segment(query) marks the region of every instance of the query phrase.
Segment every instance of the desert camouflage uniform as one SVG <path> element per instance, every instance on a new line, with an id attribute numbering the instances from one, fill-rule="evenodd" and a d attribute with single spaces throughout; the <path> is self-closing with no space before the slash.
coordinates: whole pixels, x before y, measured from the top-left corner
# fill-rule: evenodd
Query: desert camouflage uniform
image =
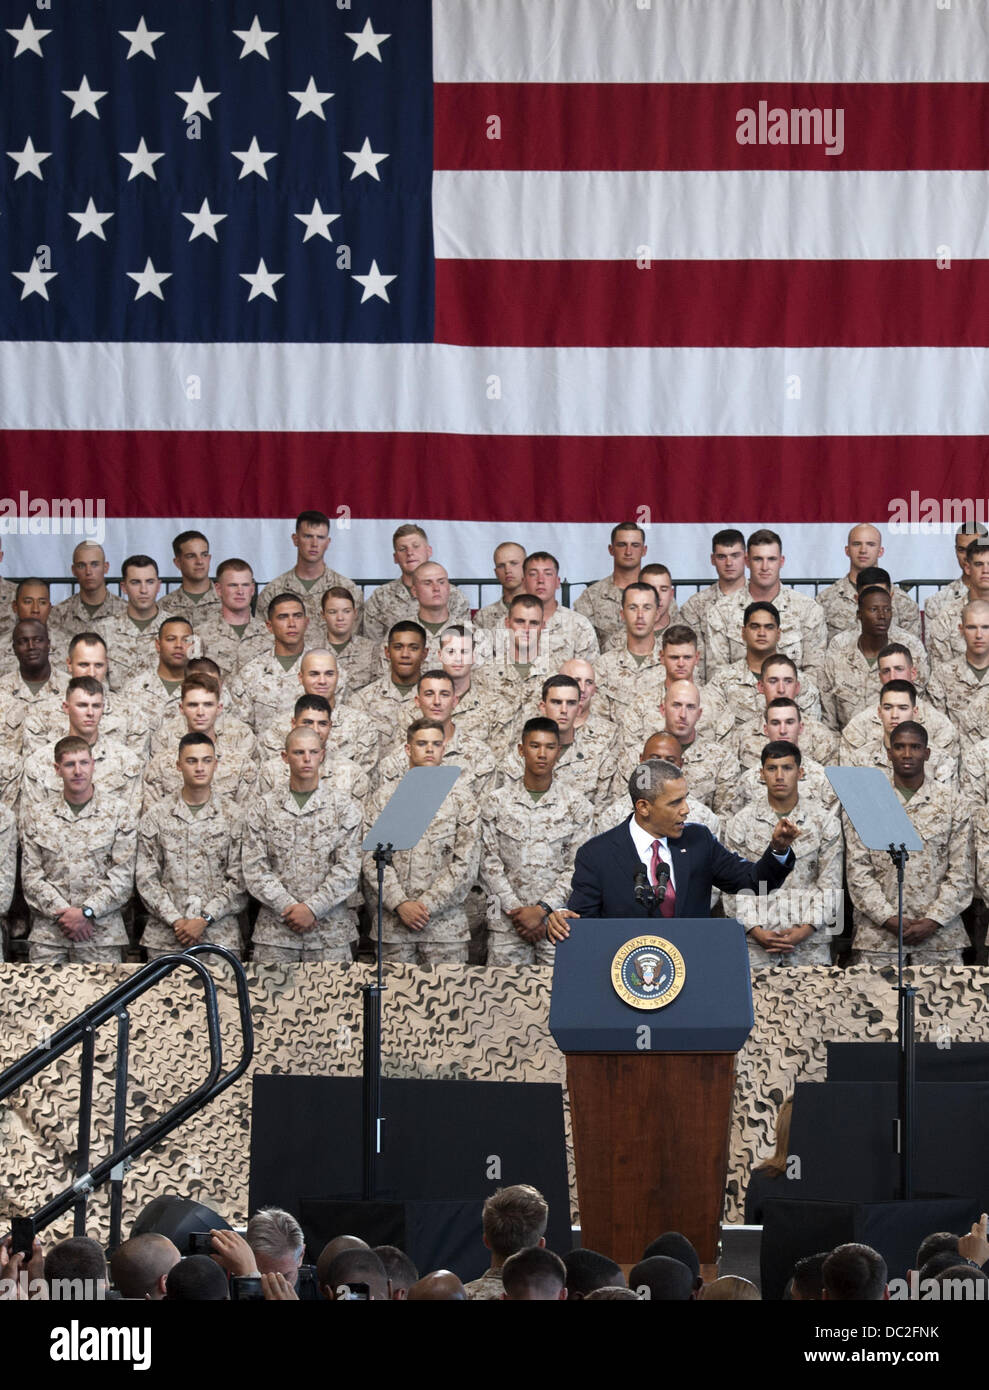
<path id="1" fill-rule="evenodd" d="M 249 746 L 239 745 L 219 737 L 215 738 L 216 765 L 212 784 L 213 795 L 225 802 L 243 805 L 257 794 L 258 768 L 257 747 L 252 735 Z M 171 802 L 182 791 L 183 777 L 177 765 L 178 751 L 177 744 L 154 754 L 146 764 L 142 810 L 146 812 L 163 801 Z"/>
<path id="2" fill-rule="evenodd" d="M 320 769 L 320 780 L 326 782 L 336 790 L 344 792 L 363 807 L 370 794 L 370 781 L 365 771 L 349 758 L 327 754 Z M 273 791 L 280 792 L 286 790 L 289 785 L 290 769 L 280 754 L 276 754 L 263 761 L 258 772 L 256 788 L 257 794 L 263 796 Z"/>
<path id="3" fill-rule="evenodd" d="M 18 809 L 20 789 L 23 767 L 23 762 L 20 755 L 0 744 L 0 805 L 4 806 L 16 814 Z"/>
<path id="4" fill-rule="evenodd" d="M 574 788 L 555 778 L 549 789 L 535 803 L 521 778 L 509 781 L 486 796 L 481 804 L 481 883 L 488 895 L 488 965 L 553 964 L 555 947 L 544 938 L 534 944 L 521 939 L 507 911 L 543 900 L 552 908 L 562 907 L 569 898 L 576 851 L 593 834 L 593 811 L 588 801 Z"/>
<path id="5" fill-rule="evenodd" d="M 350 943 L 357 937 L 357 918 L 348 900 L 357 888 L 361 865 L 362 808 L 350 797 L 323 780 L 301 808 L 288 788 L 265 795 L 245 809 L 243 841 L 243 876 L 249 892 L 262 905 L 253 931 L 255 962 L 322 960 L 347 963 L 351 961 Z M 281 912 L 299 901 L 305 903 L 317 918 L 312 930 L 298 933 L 281 920 Z"/>
<path id="6" fill-rule="evenodd" d="M 967 591 L 965 596 L 942 604 L 934 617 L 928 617 L 926 625 L 926 640 L 932 666 L 944 666 L 957 657 L 964 659 L 966 651 L 965 642 L 960 630 L 962 609 L 973 599 Z"/>
<path id="7" fill-rule="evenodd" d="M 809 678 L 818 684 L 824 663 L 827 640 L 827 629 L 823 611 L 813 598 L 781 585 L 779 594 L 769 601 L 780 615 L 779 653 L 791 657 L 801 674 L 802 681 Z M 742 631 L 745 608 L 754 601 L 747 586 L 730 594 L 720 594 L 708 606 L 704 636 L 709 681 L 722 668 L 744 659 L 746 654 Z"/>
<path id="8" fill-rule="evenodd" d="M 270 650 L 272 646 L 272 634 L 259 616 L 252 616 L 239 635 L 235 626 L 222 618 L 222 608 L 218 608 L 197 622 L 194 631 L 201 641 L 202 655 L 214 661 L 220 668 L 223 680 L 227 680 L 249 662 Z"/>
<path id="9" fill-rule="evenodd" d="M 658 676 L 650 680 L 649 687 L 624 709 L 613 712 L 613 719 L 620 725 L 622 745 L 631 752 L 639 753 L 648 737 L 663 729 L 664 719 L 659 707 L 666 698 L 665 668 L 660 667 Z M 696 727 L 697 736 L 706 740 L 731 740 L 733 733 L 735 716 L 718 687 L 710 684 L 697 686 L 700 698 L 701 714 Z"/>
<path id="10" fill-rule="evenodd" d="M 733 715 L 734 729 L 765 717 L 766 696 L 757 689 L 760 676 L 749 668 L 745 657 L 718 670 L 707 688 L 713 688 Z M 796 702 L 803 718 L 821 719 L 821 700 L 818 685 L 808 674 L 798 668 L 800 690 Z"/>
<path id="11" fill-rule="evenodd" d="M 892 769 L 881 731 L 873 741 L 864 743 L 853 749 L 843 742 L 839 756 L 840 764 L 844 766 L 877 767 L 891 779 Z M 926 767 L 926 778 L 933 786 L 958 788 L 958 764 L 957 759 L 930 745 L 931 756 Z"/>
<path id="12" fill-rule="evenodd" d="M 904 882 L 904 915 L 908 918 L 930 917 L 942 926 L 920 946 L 905 946 L 913 964 L 962 964 L 961 952 L 969 943 L 960 915 L 972 901 L 974 886 L 973 836 L 970 809 L 957 791 L 926 778 L 922 786 L 907 800 L 897 793 L 924 846 L 921 852 L 911 851 Z M 843 817 L 846 842 L 847 880 L 854 907 L 854 950 L 862 953 L 862 963 L 883 966 L 896 962 L 897 937 L 881 929 L 881 923 L 897 916 L 897 885 L 895 865 L 886 851 L 866 851 L 850 823 Z"/>
<path id="13" fill-rule="evenodd" d="M 801 805 L 814 805 L 828 811 L 837 809 L 837 798 L 821 763 L 804 754 L 801 744 L 802 757 L 800 781 L 798 791 Z M 767 794 L 765 785 L 760 776 L 761 764 L 743 770 L 729 796 L 723 812 L 727 816 L 734 815 L 752 802 L 765 799 Z"/>
<path id="14" fill-rule="evenodd" d="M 776 957 L 747 935 L 750 964 L 753 969 L 771 968 L 777 963 L 782 966 L 829 965 L 831 931 L 835 926 L 842 897 L 843 848 L 841 826 L 837 812 L 799 797 L 796 806 L 785 815 L 803 832 L 792 844 L 796 862 L 784 884 L 764 897 L 753 893 L 725 894 L 723 900 L 725 917 L 738 919 L 748 929 L 754 926 L 767 930 L 783 930 L 810 922 L 815 928 L 811 935 L 784 956 Z M 731 817 L 725 828 L 724 846 L 747 859 L 758 860 L 765 851 L 781 815 L 771 808 L 765 790 L 761 799 L 753 800 Z"/>
<path id="15" fill-rule="evenodd" d="M 970 600 L 971 594 L 965 579 L 961 576 L 941 587 L 936 592 L 925 600 L 924 609 L 925 628 L 929 626 L 940 614 L 946 606 L 960 601 L 962 607 Z"/>
<path id="16" fill-rule="evenodd" d="M 356 632 L 360 633 L 364 611 L 364 599 L 360 588 L 351 579 L 324 565 L 324 573 L 308 586 L 298 576 L 293 568 L 268 582 L 260 594 L 256 606 L 256 612 L 260 618 L 266 619 L 268 603 L 276 596 L 283 593 L 294 593 L 302 600 L 310 620 L 310 626 L 323 631 L 321 602 L 325 592 L 331 587 L 343 587 L 354 597 L 356 613 Z"/>
<path id="17" fill-rule="evenodd" d="M 989 738 L 984 738 L 975 743 L 963 746 L 960 761 L 960 791 L 973 811 L 989 804 Z"/>
<path id="18" fill-rule="evenodd" d="M 659 639 L 654 640 L 653 651 L 640 660 L 629 651 L 626 638 L 620 647 L 606 651 L 593 662 L 597 688 L 597 698 L 609 704 L 612 719 L 623 722 L 628 708 L 643 700 L 654 702 L 657 706 L 662 701 L 666 675 L 665 667 L 661 663 L 662 648 Z"/>
<path id="19" fill-rule="evenodd" d="M 394 852 L 392 866 L 385 866 L 383 882 L 382 942 L 384 960 L 426 965 L 466 963 L 469 937 L 466 899 L 478 875 L 480 849 L 478 803 L 471 789 L 461 787 L 462 776 L 438 809 L 428 828 L 412 850 Z M 417 931 L 405 926 L 397 915 L 398 905 L 407 900 L 420 900 L 431 914 L 427 926 Z M 363 892 L 369 914 L 376 925 L 377 909 L 377 868 L 370 853 L 363 860 Z M 368 821 L 373 824 L 394 791 L 394 784 L 383 783 L 369 800 Z"/>
<path id="20" fill-rule="evenodd" d="M 575 611 L 585 617 L 593 626 L 600 648 L 604 650 L 608 641 L 614 634 L 624 630 L 622 611 L 623 590 L 615 585 L 610 575 L 588 585 L 573 605 Z"/>
<path id="21" fill-rule="evenodd" d="M 840 633 L 853 630 L 859 634 L 857 594 L 855 586 L 846 575 L 817 594 L 817 601 L 824 611 L 827 625 L 829 642 Z M 898 584 L 892 584 L 893 625 L 900 630 L 905 630 L 920 642 L 921 636 L 920 608 Z"/>
<path id="22" fill-rule="evenodd" d="M 480 608 L 474 613 L 472 621 L 475 627 L 487 630 L 504 626 L 505 622 L 509 615 L 509 603 L 500 597 L 492 603 Z"/>
<path id="23" fill-rule="evenodd" d="M 12 903 L 17 867 L 17 824 L 13 811 L 0 801 L 0 921 L 4 918 Z M 2 936 L 0 936 L 0 960 L 4 959 L 2 947 Z"/>
<path id="24" fill-rule="evenodd" d="M 718 815 L 723 815 L 728 807 L 741 769 L 729 742 L 716 743 L 695 735 L 693 741 L 682 748 L 683 763 L 682 772 L 693 800 L 702 803 Z M 618 797 L 639 763 L 644 740 L 640 738 L 623 743 L 612 793 Z"/>
<path id="25" fill-rule="evenodd" d="M 345 758 L 354 762 L 371 778 L 379 758 L 379 732 L 377 726 L 358 708 L 336 704 L 332 708 L 331 727 L 326 747 L 327 757 Z M 261 759 L 279 755 L 284 748 L 286 738 L 291 728 L 291 717 L 274 721 L 258 740 Z"/>
<path id="26" fill-rule="evenodd" d="M 226 702 L 229 709 L 252 728 L 259 738 L 273 721 L 292 714 L 296 702 L 304 692 L 299 679 L 303 652 L 298 655 L 286 671 L 272 648 L 260 656 L 252 659 L 233 676 L 226 686 Z"/>
<path id="27" fill-rule="evenodd" d="M 59 705 L 64 699 L 69 677 L 66 671 L 53 667 L 49 678 L 34 693 L 21 678 L 18 670 L 0 680 L 0 742 L 16 753 L 22 753 L 24 726 L 28 718 L 51 702 L 52 697 L 57 697 Z"/>
<path id="28" fill-rule="evenodd" d="M 417 621 L 418 602 L 400 577 L 375 589 L 367 598 L 364 613 L 364 635 L 379 643 L 385 641 L 392 626 L 397 622 L 407 620 Z M 470 604 L 462 591 L 451 583 L 449 601 L 449 622 L 454 624 L 466 622 L 470 617 Z"/>
<path id="29" fill-rule="evenodd" d="M 982 680 L 968 663 L 966 656 L 962 655 L 940 665 L 935 665 L 931 672 L 926 693 L 928 700 L 951 721 L 958 733 L 963 748 L 971 747 L 983 738 L 989 730 L 989 694 L 989 669 L 982 673 Z"/>
<path id="30" fill-rule="evenodd" d="M 241 939 L 236 915 L 248 904 L 241 870 L 241 812 L 214 791 L 202 808 L 194 813 L 179 793 L 157 803 L 141 817 L 138 828 L 136 887 L 150 913 L 142 939 L 150 960 L 163 953 L 184 950 L 173 930 L 177 919 L 201 917 L 206 912 L 215 919 L 200 938 L 201 943 L 225 947 L 240 955 Z"/>
<path id="31" fill-rule="evenodd" d="M 201 595 L 191 596 L 181 584 L 158 600 L 163 620 L 167 617 L 178 617 L 186 619 L 195 630 L 214 615 L 218 615 L 222 608 L 221 601 L 212 584 Z"/>
<path id="32" fill-rule="evenodd" d="M 126 613 L 127 604 L 125 600 L 107 590 L 106 599 L 92 611 L 83 602 L 79 591 L 54 605 L 49 613 L 48 624 L 52 657 L 66 658 L 71 638 L 78 633 L 90 631 L 103 635 L 103 626 L 108 618 Z"/>
<path id="33" fill-rule="evenodd" d="M 587 618 L 593 626 L 602 652 L 612 646 L 625 644 L 625 629 L 622 608 L 624 590 L 614 584 L 612 578 L 608 576 L 587 586 L 573 605 L 574 611 Z M 682 621 L 675 599 L 668 611 L 668 625 Z M 657 640 L 661 637 L 662 633 L 657 633 Z"/>
<path id="34" fill-rule="evenodd" d="M 697 636 L 701 658 L 696 674 L 698 680 L 708 681 L 714 673 L 714 667 L 708 660 L 706 655 L 707 633 L 707 624 L 712 605 L 725 596 L 716 582 L 699 590 L 686 599 L 681 607 L 678 622 L 690 627 Z"/>
<path id="35" fill-rule="evenodd" d="M 811 759 L 822 766 L 838 762 L 839 735 L 818 719 L 803 717 L 803 731 L 800 736 L 800 751 L 804 759 Z M 748 727 L 739 727 L 736 731 L 736 747 L 739 760 L 743 768 L 761 768 L 761 752 L 770 740 L 763 731 L 764 719 L 760 719 Z"/>
<path id="36" fill-rule="evenodd" d="M 975 894 L 984 903 L 989 902 L 989 807 L 983 804 L 974 810 L 972 818 L 974 837 L 975 875 Z"/>
<path id="37" fill-rule="evenodd" d="M 67 696 L 55 693 L 46 697 L 32 708 L 24 720 L 22 740 L 22 753 L 25 758 L 40 748 L 46 748 L 68 734 L 68 717 L 62 707 Z M 128 722 L 121 702 L 108 693 L 104 685 L 104 707 L 99 726 L 99 737 L 113 738 L 116 742 L 127 744 L 128 734 Z M 132 750 L 140 755 L 144 752 L 144 740 L 139 740 Z"/>
<path id="38" fill-rule="evenodd" d="M 150 746 L 153 734 L 170 715 L 178 712 L 181 695 L 181 681 L 174 683 L 174 689 L 169 690 L 155 669 L 143 672 L 127 683 L 119 694 L 119 706 L 127 712 L 128 724 L 127 743 L 136 751 L 140 740 L 146 747 Z"/>
<path id="39" fill-rule="evenodd" d="M 6 651 L 10 644 L 15 620 L 12 608 L 16 595 L 16 585 L 6 578 L 0 578 L 0 650 Z"/>
<path id="40" fill-rule="evenodd" d="M 870 663 L 858 647 L 859 630 L 839 633 L 830 644 L 826 656 L 821 691 L 824 721 L 836 729 L 842 729 L 860 710 L 873 703 L 878 704 L 881 683 L 879 678 L 878 659 Z M 887 642 L 902 644 L 910 650 L 917 673 L 916 687 L 919 694 L 923 693 L 930 673 L 927 658 L 919 639 L 899 628 L 890 627 Z"/>
<path id="41" fill-rule="evenodd" d="M 396 685 L 389 674 L 380 678 L 361 692 L 354 705 L 378 728 L 378 758 L 384 757 L 402 737 L 410 723 L 421 716 L 419 708 L 414 702 L 417 687 L 416 683 L 406 687 Z"/>
<path id="42" fill-rule="evenodd" d="M 653 633 L 657 647 L 661 646 L 662 640 L 668 628 L 681 623 L 680 615 L 676 604 L 672 603 L 663 626 L 654 628 Z M 620 650 L 627 645 L 627 633 L 623 623 L 620 630 L 611 634 L 602 645 L 602 652 Z M 698 634 L 698 651 L 701 666 L 703 663 L 703 648 L 700 634 Z"/>
<path id="43" fill-rule="evenodd" d="M 441 765 L 462 767 L 462 773 L 455 786 L 462 792 L 468 790 L 476 800 L 493 788 L 499 768 L 489 746 L 468 734 L 463 733 L 455 722 L 453 735 L 444 746 Z M 409 760 L 404 741 L 400 741 L 386 755 L 377 766 L 374 782 L 376 792 L 387 785 L 389 795 L 393 794 L 398 782 L 409 769 Z"/>
<path id="44" fill-rule="evenodd" d="M 491 691 L 478 682 L 476 669 L 470 685 L 458 699 L 453 711 L 453 716 L 458 729 L 476 739 L 487 742 L 493 730 L 499 730 L 505 721 L 503 708 Z"/>
<path id="45" fill-rule="evenodd" d="M 381 645 L 363 636 L 352 636 L 348 642 L 341 646 L 327 643 L 327 649 L 335 654 L 340 672 L 346 675 L 346 686 L 349 700 L 353 700 L 355 692 L 360 691 L 383 674 L 383 657 Z"/>
<path id="46" fill-rule="evenodd" d="M 887 767 L 884 732 L 877 708 L 863 710 L 852 719 L 843 731 L 839 749 L 839 761 L 842 765 Z M 928 774 L 938 781 L 954 781 L 958 774 L 959 745 L 957 732 L 947 718 L 924 701 L 918 701 L 916 721 L 924 726 L 928 734 L 931 758 L 928 764 Z"/>
<path id="47" fill-rule="evenodd" d="M 103 795 L 97 788 L 88 803 L 76 814 L 62 796 L 25 807 L 21 822 L 22 882 L 25 899 L 31 911 L 30 958 L 33 964 L 72 961 L 118 962 L 128 939 L 121 911 L 133 895 L 136 852 L 136 809 L 130 799 Z M 62 934 L 54 914 L 69 907 L 90 907 L 95 914 L 90 941 L 72 943 Z"/>
<path id="48" fill-rule="evenodd" d="M 539 634 L 539 649 L 533 665 L 546 670 L 546 674 L 556 674 L 565 662 L 572 659 L 584 659 L 593 664 L 599 653 L 594 630 L 586 619 L 569 609 L 559 606 Z M 486 639 L 480 646 L 475 676 L 490 667 L 505 668 L 514 665 L 514 647 L 513 634 L 502 626 L 478 631 Z"/>
<path id="49" fill-rule="evenodd" d="M 122 614 L 111 615 L 102 622 L 100 630 L 107 647 L 109 684 L 112 691 L 121 691 L 125 684 L 143 671 L 154 670 L 157 666 L 159 658 L 155 646 L 159 628 L 167 615 L 160 610 L 142 631 L 125 610 Z"/>
<path id="50" fill-rule="evenodd" d="M 105 798 L 130 798 L 135 810 L 139 812 L 142 793 L 142 776 L 145 765 L 143 759 L 117 740 L 104 737 L 101 729 L 91 750 L 94 760 L 93 782 Z M 21 782 L 20 806 L 22 815 L 28 805 L 41 803 L 64 797 L 64 785 L 54 769 L 54 739 L 49 746 L 36 749 L 24 760 Z"/>
<path id="51" fill-rule="evenodd" d="M 617 793 L 614 785 L 619 762 L 619 749 L 617 729 L 611 722 L 592 717 L 580 728 L 575 730 L 573 741 L 562 746 L 553 773 L 554 785 L 560 783 L 576 790 L 588 801 L 594 811 L 607 805 Z M 510 780 L 522 781 L 525 763 L 517 750 L 521 737 L 521 723 L 516 738 L 509 746 L 499 765 L 501 785 Z"/>
<path id="52" fill-rule="evenodd" d="M 257 740 L 250 726 L 224 708 L 220 710 L 215 720 L 213 734 L 207 735 L 213 739 L 217 753 L 224 754 L 229 753 L 242 759 L 257 758 Z M 150 754 L 152 758 L 162 754 L 170 756 L 173 762 L 177 759 L 179 741 L 190 730 L 179 703 L 171 707 L 151 736 L 150 745 Z"/>

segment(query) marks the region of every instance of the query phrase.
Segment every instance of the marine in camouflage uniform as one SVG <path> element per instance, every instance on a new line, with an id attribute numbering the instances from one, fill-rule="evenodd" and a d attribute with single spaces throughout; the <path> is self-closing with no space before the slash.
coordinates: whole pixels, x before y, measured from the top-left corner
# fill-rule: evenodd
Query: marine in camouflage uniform
<path id="1" fill-rule="evenodd" d="M 927 776 L 912 794 L 893 779 L 893 785 L 924 847 L 919 852 L 911 851 L 905 872 L 903 906 L 905 920 L 930 919 L 940 926 L 920 944 L 904 944 L 912 964 L 961 964 L 968 938 L 960 916 L 972 901 L 974 885 L 973 833 L 970 808 L 958 791 Z M 897 916 L 897 879 L 895 866 L 887 851 L 867 851 L 845 817 L 847 880 L 854 907 L 854 948 L 865 964 L 892 965 L 896 960 L 897 937 L 882 925 Z M 893 733 L 906 738 L 917 725 L 905 724 Z"/>
<path id="2" fill-rule="evenodd" d="M 545 938 L 532 944 L 520 938 L 508 911 L 543 901 L 557 909 L 568 900 L 576 850 L 591 835 L 594 809 L 577 789 L 554 777 L 551 787 L 535 800 L 520 776 L 489 793 L 481 804 L 481 883 L 488 896 L 488 965 L 553 964 L 554 948 Z"/>
<path id="3" fill-rule="evenodd" d="M 858 633 L 858 595 L 854 582 L 846 575 L 817 594 L 817 601 L 824 610 L 829 642 L 841 633 L 851 631 Z M 892 591 L 893 624 L 899 630 L 907 632 L 919 641 L 921 637 L 921 619 L 919 605 L 897 584 L 893 584 Z"/>
<path id="4" fill-rule="evenodd" d="M 840 821 L 836 810 L 826 810 L 819 802 L 805 801 L 801 794 L 795 806 L 784 813 L 802 832 L 791 845 L 796 861 L 784 885 L 762 897 L 754 894 L 724 894 L 723 901 L 725 917 L 737 919 L 746 927 L 751 968 L 761 970 L 778 964 L 785 967 L 831 964 L 830 943 L 842 895 L 843 846 Z M 781 814 L 771 806 L 762 783 L 762 796 L 754 798 L 727 821 L 723 840 L 725 847 L 746 859 L 759 859 L 772 835 Z M 770 951 L 752 937 L 751 926 L 772 932 L 803 925 L 813 925 L 812 933 L 783 956 Z"/>
<path id="5" fill-rule="evenodd" d="M 361 866 L 362 809 L 350 796 L 323 780 L 301 807 L 286 784 L 283 790 L 270 792 L 245 809 L 242 864 L 244 880 L 249 892 L 262 905 L 253 932 L 255 962 L 263 963 L 324 961 L 348 963 L 352 960 L 350 945 L 357 936 L 356 915 L 347 900 L 357 887 Z M 305 903 L 317 920 L 310 930 L 294 931 L 280 915 L 295 903 Z"/>
<path id="6" fill-rule="evenodd" d="M 835 729 L 843 729 L 855 715 L 878 699 L 879 684 L 878 659 L 870 663 L 858 646 L 859 630 L 841 633 L 829 644 L 821 688 L 821 697 L 825 722 Z M 925 688 L 931 670 L 921 641 L 906 631 L 891 625 L 887 642 L 902 644 L 910 651 L 917 674 L 916 685 L 919 693 Z"/>
<path id="7" fill-rule="evenodd" d="M 781 585 L 776 597 L 768 600 L 780 615 L 780 634 L 777 651 L 793 660 L 802 674 L 802 680 L 817 682 L 824 663 L 827 641 L 827 629 L 823 611 L 813 598 Z M 709 681 L 723 668 L 745 658 L 745 645 L 741 634 L 745 609 L 754 600 L 747 585 L 743 588 L 727 595 L 720 592 L 707 608 L 704 638 L 707 677 Z"/>
<path id="8" fill-rule="evenodd" d="M 21 823 L 23 893 L 31 912 L 29 951 L 32 963 L 53 963 L 69 961 L 117 962 L 128 940 L 121 911 L 133 894 L 136 853 L 136 809 L 129 798 L 102 794 L 98 787 L 77 813 L 62 796 L 24 806 Z M 69 907 L 93 909 L 92 939 L 76 942 L 68 940 L 59 927 L 55 914 Z"/>
<path id="9" fill-rule="evenodd" d="M 477 877 L 480 848 L 477 799 L 469 787 L 459 787 L 466 779 L 462 774 L 413 849 L 394 852 L 392 864 L 384 866 L 382 912 L 383 961 L 430 965 L 466 963 L 470 931 L 465 904 Z M 373 925 L 377 914 L 377 869 L 372 854 L 366 854 L 363 863 L 364 897 Z M 396 909 L 407 900 L 421 902 L 429 913 L 428 922 L 419 931 L 403 923 Z M 374 823 L 395 790 L 394 783 L 384 782 L 369 799 L 368 824 Z"/>
<path id="10" fill-rule="evenodd" d="M 154 804 L 139 820 L 135 885 L 150 914 L 142 938 L 150 960 L 162 954 L 185 949 L 173 930 L 177 920 L 201 918 L 206 913 L 215 920 L 204 929 L 200 943 L 222 946 L 240 955 L 242 944 L 236 915 L 248 905 L 241 867 L 242 822 L 239 810 L 213 790 L 209 799 L 197 809 L 187 804 L 180 791 Z"/>

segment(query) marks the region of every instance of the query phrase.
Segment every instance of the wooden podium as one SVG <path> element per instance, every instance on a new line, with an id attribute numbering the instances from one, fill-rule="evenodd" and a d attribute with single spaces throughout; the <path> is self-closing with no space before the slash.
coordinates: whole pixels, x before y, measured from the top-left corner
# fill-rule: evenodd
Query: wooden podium
<path id="1" fill-rule="evenodd" d="M 727 1172 L 735 1060 L 753 1025 L 750 973 L 744 930 L 735 920 L 640 919 L 572 921 L 570 938 L 557 947 L 549 1030 L 566 1055 L 582 1242 L 624 1264 L 637 1263 L 650 1240 L 667 1230 L 679 1230 L 692 1241 L 704 1265 L 716 1262 Z M 684 959 L 684 982 L 678 995 L 664 1007 L 644 1010 L 624 1001 L 612 984 L 612 960 L 627 942 L 647 935 L 669 941 Z"/>

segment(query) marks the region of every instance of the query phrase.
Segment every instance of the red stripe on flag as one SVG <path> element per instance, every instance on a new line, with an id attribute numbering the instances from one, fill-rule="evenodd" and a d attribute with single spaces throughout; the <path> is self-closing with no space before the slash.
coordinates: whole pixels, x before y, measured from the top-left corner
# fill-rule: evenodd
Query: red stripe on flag
<path id="1" fill-rule="evenodd" d="M 845 522 L 888 517 L 894 499 L 948 489 L 956 497 L 982 498 L 989 475 L 989 437 L 586 437 L 371 433 L 8 431 L 0 435 L 0 466 L 16 506 L 21 486 L 34 498 L 101 497 L 109 517 L 292 517 L 302 508 L 317 507 L 334 517 L 347 506 L 354 518 L 431 516 L 440 519 L 513 523 L 526 518 L 553 517 L 552 523 L 612 523 L 647 507 L 654 523 L 759 523 L 769 511 L 778 522 Z"/>
<path id="2" fill-rule="evenodd" d="M 939 270 L 934 261 L 727 260 L 654 261 L 640 269 L 634 261 L 507 261 L 451 259 L 436 262 L 436 341 L 460 345 L 530 347 L 816 347 L 989 346 L 989 261 L 953 261 L 949 269 Z"/>
<path id="3" fill-rule="evenodd" d="M 939 169 L 972 170 L 989 168 L 989 85 L 972 83 L 637 84 L 605 83 L 542 84 L 442 83 L 434 85 L 434 167 L 438 169 L 601 170 L 808 169 L 913 170 Z M 769 112 L 777 108 L 787 113 L 787 133 L 792 137 L 790 111 L 843 111 L 843 151 L 829 156 L 823 143 L 738 143 L 739 110 L 754 112 L 758 139 L 760 102 L 766 102 L 762 139 L 770 134 Z"/>

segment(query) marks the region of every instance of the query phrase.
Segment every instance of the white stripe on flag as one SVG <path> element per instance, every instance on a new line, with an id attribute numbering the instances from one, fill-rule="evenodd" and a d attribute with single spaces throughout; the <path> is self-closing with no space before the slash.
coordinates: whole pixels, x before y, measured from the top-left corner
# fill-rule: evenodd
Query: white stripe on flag
<path id="1" fill-rule="evenodd" d="M 547 549 L 560 560 L 562 577 L 575 582 L 598 578 L 611 571 L 607 548 L 611 523 L 469 522 L 420 518 L 437 558 L 452 576 L 478 578 L 491 574 L 494 546 L 509 538 L 532 550 Z M 170 566 L 171 541 L 179 527 L 201 529 L 210 539 L 214 567 L 225 558 L 234 555 L 251 563 L 258 581 L 265 581 L 290 568 L 296 555 L 289 540 L 295 518 L 189 518 L 106 518 L 103 542 L 114 575 L 125 555 L 143 553 L 158 558 L 163 577 L 178 578 Z M 867 519 L 851 513 L 846 523 L 779 524 L 770 517 L 758 521 L 783 535 L 786 556 L 784 581 L 792 577 L 835 576 L 848 570 L 843 550 L 850 525 Z M 408 517 L 378 519 L 353 519 L 348 528 L 333 522 L 328 563 L 342 573 L 358 579 L 394 577 L 397 572 L 391 558 L 392 531 Z M 725 517 L 702 524 L 655 525 L 647 528 L 648 560 L 666 563 L 676 579 L 714 577 L 709 558 L 711 533 L 721 526 L 739 525 L 745 534 L 755 528 L 752 519 Z M 891 536 L 883 516 L 873 521 L 882 528 L 886 550 L 882 563 L 896 577 L 954 577 L 957 573 L 950 536 Z M 80 536 L 3 535 L 5 575 L 68 575 L 72 549 Z M 472 607 L 494 602 L 499 589 L 487 588 L 481 595 L 476 588 L 465 591 Z M 67 596 L 69 589 L 52 595 L 56 599 Z"/>
<path id="2" fill-rule="evenodd" d="M 989 9 L 983 0 L 951 0 L 951 8 L 941 9 L 935 0 L 567 0 L 557 5 L 540 0 L 433 0 L 434 76 L 439 82 L 983 82 L 986 78 L 985 56 L 989 45 Z"/>
<path id="3" fill-rule="evenodd" d="M 953 259 L 989 258 L 989 171 L 761 171 L 674 172 L 436 171 L 433 184 L 434 227 L 437 257 L 455 259 L 633 260 L 645 253 L 656 259 L 935 259 L 938 246 L 948 245 Z"/>
<path id="4" fill-rule="evenodd" d="M 779 349 L 683 348 L 468 348 L 445 345 L 0 343 L 0 417 L 8 429 L 411 431 L 480 435 L 671 436 L 989 435 L 989 349 L 928 347 Z M 202 399 L 187 399 L 189 377 L 196 376 Z"/>

